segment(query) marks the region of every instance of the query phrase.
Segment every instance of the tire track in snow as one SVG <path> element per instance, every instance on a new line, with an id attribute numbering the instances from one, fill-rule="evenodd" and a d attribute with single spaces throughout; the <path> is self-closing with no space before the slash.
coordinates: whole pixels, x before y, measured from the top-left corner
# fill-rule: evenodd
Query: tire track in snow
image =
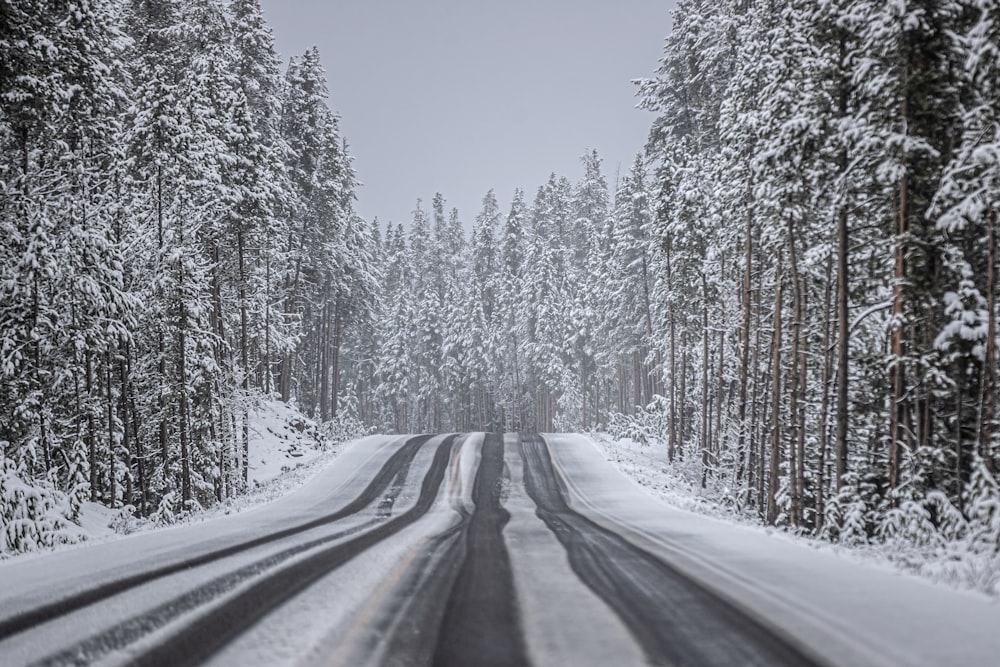
<path id="1" fill-rule="evenodd" d="M 67 614 L 154 580 L 209 563 L 313 529 L 324 526 L 357 513 L 375 501 L 400 471 L 409 467 L 421 446 L 434 436 L 422 435 L 411 438 L 388 458 L 365 489 L 353 500 L 335 512 L 304 523 L 264 535 L 260 537 L 115 580 L 0 619 L 0 641 Z"/>
<path id="2" fill-rule="evenodd" d="M 565 548 L 572 568 L 579 578 L 619 616 L 653 664 L 718 666 L 743 665 L 803 667 L 818 667 L 822 663 L 791 645 L 773 630 L 656 557 L 570 508 L 565 499 L 547 447 L 540 436 L 522 437 L 520 445 L 526 490 L 537 506 L 536 514 L 549 528 Z"/>
<path id="3" fill-rule="evenodd" d="M 377 543 L 392 536 L 415 522 L 429 510 L 444 479 L 457 436 L 451 434 L 438 446 L 430 468 L 423 481 L 419 497 L 414 507 L 401 514 L 350 540 L 316 552 L 288 566 L 257 580 L 221 604 L 192 618 L 187 624 L 144 653 L 130 657 L 128 664 L 141 667 L 183 667 L 203 663 L 262 618 L 321 578 Z"/>
<path id="4" fill-rule="evenodd" d="M 529 664 L 521 632 L 511 565 L 502 533 L 511 516 L 501 505 L 504 474 L 504 446 L 502 434 L 490 433 L 484 437 L 481 457 L 473 488 L 474 511 L 466 522 L 464 540 L 465 554 L 450 592 L 437 638 L 432 664 L 439 667 L 478 665 L 484 667 Z"/>
<path id="5" fill-rule="evenodd" d="M 392 481 L 391 487 L 378 504 L 376 517 L 355 527 L 299 544 L 217 577 L 179 596 L 83 640 L 74 645 L 33 663 L 31 667 L 55 667 L 65 665 L 87 665 L 114 651 L 122 649 L 164 626 L 182 614 L 208 603 L 253 577 L 266 571 L 301 553 L 361 532 L 384 521 L 391 516 L 394 505 L 406 482 L 414 457 L 408 450 L 402 459 L 403 464 Z M 386 489 L 380 484 L 376 496 Z"/>

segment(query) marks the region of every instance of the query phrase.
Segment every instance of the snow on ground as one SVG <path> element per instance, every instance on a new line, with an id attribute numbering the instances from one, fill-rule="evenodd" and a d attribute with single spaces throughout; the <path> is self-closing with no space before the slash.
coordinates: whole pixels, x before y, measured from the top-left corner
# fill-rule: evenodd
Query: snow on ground
<path id="1" fill-rule="evenodd" d="M 649 493 L 673 507 L 722 520 L 815 549 L 831 553 L 842 559 L 884 567 L 918 575 L 934 582 L 962 590 L 973 590 L 996 597 L 1000 596 L 1000 553 L 992 556 L 967 553 L 959 544 L 950 549 L 921 550 L 898 544 L 843 545 L 762 525 L 754 517 L 739 513 L 725 501 L 727 492 L 705 491 L 696 480 L 700 479 L 700 465 L 694 456 L 682 461 L 669 462 L 665 446 L 646 445 L 627 439 L 617 440 L 605 434 L 594 434 L 590 437 L 608 461 Z"/>
<path id="2" fill-rule="evenodd" d="M 219 504 L 179 518 L 178 523 L 200 522 L 214 517 L 236 513 L 270 502 L 305 484 L 339 455 L 343 449 L 342 443 L 331 443 L 324 437 L 316 423 L 301 414 L 295 407 L 277 400 L 266 400 L 252 413 L 250 422 L 249 471 L 250 488 L 247 493 L 230 498 Z M 150 520 L 135 518 L 117 509 L 111 509 L 99 503 L 86 502 L 81 509 L 78 528 L 74 531 L 82 540 L 76 543 L 56 546 L 54 550 L 71 549 L 79 545 L 116 539 L 127 534 L 157 529 L 164 526 Z M 31 551 L 16 558 L 32 557 Z"/>
<path id="3" fill-rule="evenodd" d="M 267 482 L 296 467 L 310 464 L 324 452 L 324 442 L 315 423 L 303 416 L 291 405 L 275 400 L 269 400 L 264 402 L 251 418 L 250 434 L 249 476 L 251 485 Z"/>
<path id="4" fill-rule="evenodd" d="M 639 545 L 657 554 L 732 602 L 840 664 L 879 667 L 935 667 L 997 664 L 1000 647 L 1000 606 L 995 599 L 977 592 L 953 590 L 855 553 L 759 526 L 741 525 L 663 504 L 654 497 L 672 498 L 696 510 L 707 503 L 696 496 L 685 500 L 683 488 L 668 488 L 672 479 L 651 449 L 604 439 L 595 447 L 587 437 L 562 435 L 547 437 L 573 507 L 600 522 L 610 520 Z M 618 470 L 595 463 L 602 458 L 616 464 Z"/>

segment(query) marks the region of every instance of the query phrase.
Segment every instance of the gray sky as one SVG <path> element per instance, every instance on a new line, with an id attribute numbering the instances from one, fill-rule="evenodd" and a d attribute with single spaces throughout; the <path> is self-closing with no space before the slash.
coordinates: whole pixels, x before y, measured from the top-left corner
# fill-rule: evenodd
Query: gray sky
<path id="1" fill-rule="evenodd" d="M 515 187 L 524 187 L 529 202 L 552 171 L 576 181 L 582 174 L 579 159 L 586 149 L 597 148 L 612 187 L 619 162 L 624 172 L 644 143 L 653 115 L 634 108 L 636 100 L 630 79 L 652 75 L 661 54 L 675 0 L 261 0 L 283 61 L 316 44 L 328 75 L 333 110 L 339 112 L 361 182 L 358 207 L 361 216 L 407 223 L 418 196 L 428 211 L 435 191 L 444 194 L 449 208 L 456 206 L 468 228 L 478 212 L 483 195 L 493 187 L 505 212 Z"/>

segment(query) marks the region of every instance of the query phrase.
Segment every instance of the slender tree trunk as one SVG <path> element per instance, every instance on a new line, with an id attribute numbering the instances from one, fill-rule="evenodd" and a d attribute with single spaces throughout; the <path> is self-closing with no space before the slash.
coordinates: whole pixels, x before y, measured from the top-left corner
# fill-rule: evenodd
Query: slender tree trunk
<path id="1" fill-rule="evenodd" d="M 791 273 L 790 278 L 793 294 L 793 320 L 791 324 L 791 344 L 789 388 L 789 469 L 790 519 L 793 527 L 801 524 L 801 492 L 798 473 L 799 465 L 797 446 L 799 430 L 799 399 L 804 378 L 799 374 L 798 361 L 802 323 L 802 287 L 798 269 L 796 242 L 793 223 L 790 217 L 787 221 L 787 230 Z"/>
<path id="2" fill-rule="evenodd" d="M 832 292 L 832 267 L 833 263 L 832 257 L 827 261 L 824 301 L 823 341 L 822 345 L 823 355 L 823 361 L 821 383 L 821 398 L 819 428 L 819 447 L 817 459 L 815 491 L 815 509 L 816 513 L 815 534 L 822 532 L 825 509 L 824 498 L 827 479 L 826 472 L 826 457 L 829 444 L 829 427 L 828 423 L 829 413 L 830 394 L 829 387 L 832 368 L 832 361 L 830 351 L 830 345 L 832 322 L 831 312 Z"/>
<path id="3" fill-rule="evenodd" d="M 994 474 L 996 471 L 993 453 L 996 412 L 996 331 L 995 274 L 996 270 L 995 247 L 995 211 L 991 204 L 987 213 L 987 254 L 986 298 L 987 306 L 987 331 L 983 378 L 982 383 L 983 387 L 981 400 L 982 408 L 979 449 L 980 455 L 989 471 Z"/>
<path id="4" fill-rule="evenodd" d="M 848 260 L 849 249 L 848 212 L 844 205 L 838 216 L 837 287 L 837 329 L 838 333 L 837 352 L 836 441 L 835 445 L 836 473 L 836 486 L 837 492 L 842 488 L 848 469 L 848 429 L 849 349 L 850 325 L 848 318 L 848 293 L 849 289 Z M 842 155 L 842 160 L 846 160 L 846 152 Z"/>
<path id="5" fill-rule="evenodd" d="M 686 395 L 687 397 L 687 371 L 688 367 L 687 358 L 687 329 L 684 327 L 681 334 L 681 368 L 680 405 L 679 428 L 678 455 L 681 460 L 683 460 L 688 428 Z"/>
<path id="6" fill-rule="evenodd" d="M 760 305 L 761 291 L 759 285 L 756 293 L 754 334 L 754 342 L 750 364 L 750 370 L 752 377 L 750 405 L 751 412 L 749 422 L 745 423 L 744 430 L 747 434 L 749 442 L 749 458 L 747 492 L 747 503 L 760 510 L 761 505 L 753 490 L 761 488 L 762 476 L 758 472 L 761 446 L 758 441 L 758 430 L 757 426 L 760 395 L 760 371 L 759 366 L 761 354 L 761 309 Z M 748 292 L 747 297 L 752 297 Z"/>
<path id="7" fill-rule="evenodd" d="M 892 326 L 890 349 L 892 364 L 890 374 L 890 410 L 888 472 L 890 489 L 895 490 L 899 483 L 900 445 L 903 438 L 906 422 L 904 363 L 903 357 L 905 350 L 903 312 L 903 284 L 906 277 L 906 264 L 905 260 L 908 226 L 909 205 L 907 187 L 906 159 L 904 155 L 900 162 L 904 172 L 899 182 L 898 221 L 896 244 L 893 287 Z M 908 103 L 904 94 L 901 117 L 905 121 L 909 119 Z M 904 71 L 904 82 L 908 77 L 908 72 Z"/>
<path id="8" fill-rule="evenodd" d="M 725 356 L 726 326 L 719 326 L 718 369 L 718 374 L 716 378 L 715 423 L 712 445 L 713 463 L 717 465 L 724 446 L 722 435 L 722 421 L 724 389 L 726 384 L 724 380 L 725 374 Z M 725 300 L 720 297 L 720 305 L 719 322 L 726 323 Z M 723 255 L 720 261 L 720 275 L 725 275 L 725 259 Z"/>
<path id="9" fill-rule="evenodd" d="M 167 417 L 168 407 L 165 392 L 159 391 L 158 402 L 160 415 L 159 428 L 159 443 L 163 472 L 163 482 L 165 487 L 169 487 L 169 466 L 168 423 Z M 156 189 L 157 226 L 159 261 L 163 261 L 164 235 L 163 179 L 162 172 L 162 166 L 157 165 L 156 172 Z M 158 364 L 159 379 L 165 386 L 169 386 L 166 364 L 166 336 L 161 322 L 157 326 Z M 162 290 L 158 289 L 158 295 L 162 302 L 163 297 Z"/>
<path id="10" fill-rule="evenodd" d="M 701 426 L 700 441 L 702 465 L 701 486 L 706 487 L 708 471 L 710 463 L 709 452 L 710 445 L 708 432 L 710 421 L 708 374 L 710 362 L 709 353 L 708 300 L 708 288 L 706 274 L 702 272 L 701 277 L 703 293 L 702 298 L 702 370 L 701 381 L 702 385 L 701 400 Z"/>
<path id="11" fill-rule="evenodd" d="M 110 347 L 105 351 L 105 375 L 108 436 L 109 493 L 108 507 L 117 507 L 117 490 L 116 451 L 116 435 L 113 401 L 113 369 Z"/>
<path id="12" fill-rule="evenodd" d="M 780 448 L 781 440 L 779 412 L 781 401 L 781 373 L 782 303 L 782 256 L 780 250 L 777 259 L 775 278 L 775 302 L 773 318 L 772 381 L 771 393 L 772 399 L 771 409 L 770 444 L 770 462 L 767 497 L 767 523 L 774 525 L 778 515 L 778 509 L 776 499 L 780 474 L 780 467 L 781 453 Z"/>
<path id="13" fill-rule="evenodd" d="M 90 476 L 90 496 L 91 502 L 98 502 L 100 489 L 99 478 L 99 467 L 96 446 L 96 431 L 92 403 L 95 390 L 92 353 L 88 348 L 85 353 L 86 393 L 87 434 L 88 460 Z"/>
<path id="14" fill-rule="evenodd" d="M 323 423 L 330 419 L 330 393 L 329 360 L 331 317 L 328 289 L 324 291 L 327 295 L 324 301 L 321 318 L 321 328 L 318 343 L 318 371 L 317 375 L 319 394 L 320 419 Z"/>
<path id="15" fill-rule="evenodd" d="M 240 361 L 242 377 L 241 382 L 242 393 L 241 402 L 242 408 L 240 416 L 241 432 L 239 456 L 240 460 L 240 472 L 243 488 L 248 487 L 249 431 L 249 412 L 250 378 L 248 328 L 247 279 L 245 267 L 245 240 L 242 226 L 239 226 L 237 235 L 238 251 L 240 317 Z"/>
<path id="16" fill-rule="evenodd" d="M 802 525 L 804 521 L 805 495 L 805 428 L 807 409 L 806 395 L 807 379 L 807 350 L 804 340 L 799 346 L 799 364 L 798 383 L 799 387 L 797 441 L 792 445 L 796 447 L 796 465 L 792 471 L 796 478 L 797 500 L 797 517 L 798 525 Z M 804 323 L 807 301 L 807 292 L 803 290 L 801 311 L 799 321 Z M 797 363 L 793 357 L 792 364 Z"/>
<path id="17" fill-rule="evenodd" d="M 750 357 L 751 291 L 753 248 L 753 209 L 751 201 L 747 210 L 744 246 L 744 263 L 742 297 L 742 325 L 740 335 L 741 348 L 738 399 L 738 427 L 736 487 L 740 486 L 743 479 L 746 457 L 746 450 L 748 430 L 747 417 L 748 385 Z M 748 187 L 752 198 L 752 189 Z"/>
<path id="18" fill-rule="evenodd" d="M 271 287 L 272 281 L 271 276 L 270 253 L 265 256 L 265 285 L 264 334 L 265 340 L 263 354 L 264 383 L 263 388 L 265 393 L 269 398 L 272 391 L 271 378 L 273 370 L 270 353 L 271 349 Z"/>
<path id="19" fill-rule="evenodd" d="M 339 386 L 341 339 L 343 312 L 342 297 L 338 288 L 334 312 L 334 324 L 332 354 L 332 402 L 330 410 L 333 418 L 337 418 L 339 405 Z M 440 403 L 435 402 L 435 418 L 436 428 L 440 429 Z"/>
<path id="20" fill-rule="evenodd" d="M 184 292 L 185 279 L 182 260 L 178 260 L 179 283 L 178 322 L 178 386 L 179 420 L 178 427 L 181 459 L 182 491 L 182 499 L 186 508 L 191 496 L 190 445 L 188 441 L 188 398 L 186 380 L 186 345 L 187 311 L 183 296 Z"/>

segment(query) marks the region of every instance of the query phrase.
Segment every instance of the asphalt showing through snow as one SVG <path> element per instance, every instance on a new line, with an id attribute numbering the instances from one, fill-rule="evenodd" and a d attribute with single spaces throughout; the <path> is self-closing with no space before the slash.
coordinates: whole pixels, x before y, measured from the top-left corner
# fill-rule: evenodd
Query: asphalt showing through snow
<path id="1" fill-rule="evenodd" d="M 536 520 L 553 538 L 532 568 L 571 572 L 564 586 L 578 589 L 576 599 L 589 599 L 599 621 L 588 631 L 600 635 L 603 626 L 623 626 L 648 665 L 695 666 L 765 665 L 806 667 L 822 664 L 772 626 L 742 610 L 702 582 L 691 579 L 664 558 L 633 543 L 626 535 L 575 510 L 545 439 L 538 436 L 450 436 L 402 438 L 397 449 L 353 472 L 368 483 L 338 508 L 289 518 L 290 526 L 194 553 L 179 549 L 162 562 L 92 586 L 67 588 L 42 603 L 15 608 L 0 596 L 0 664 L 7 648 L 22 663 L 48 667 L 100 663 L 180 667 L 215 661 L 221 664 L 268 664 L 268 659 L 231 649 L 296 606 L 296 600 L 320 584 L 344 591 L 344 603 L 358 609 L 324 628 L 322 615 L 312 620 L 322 628 L 323 650 L 303 651 L 304 663 L 501 667 L 538 663 L 528 643 L 523 608 L 533 591 L 520 588 L 512 567 L 511 550 L 543 547 L 514 540 L 505 532 L 513 518 L 504 503 L 512 491 L 523 493 L 534 504 Z M 376 591 L 358 591 L 354 579 L 339 574 L 368 564 L 385 569 Z M 97 632 L 66 632 L 91 608 L 101 615 Z M 529 601 L 552 611 L 548 623 L 558 624 L 560 599 Z M 511 461 L 520 461 L 524 488 L 511 490 Z M 144 591 L 175 582 L 175 593 L 158 597 Z M 519 516 L 520 526 L 530 528 L 527 517 Z M 183 529 L 176 530 L 174 539 L 183 542 Z"/>

